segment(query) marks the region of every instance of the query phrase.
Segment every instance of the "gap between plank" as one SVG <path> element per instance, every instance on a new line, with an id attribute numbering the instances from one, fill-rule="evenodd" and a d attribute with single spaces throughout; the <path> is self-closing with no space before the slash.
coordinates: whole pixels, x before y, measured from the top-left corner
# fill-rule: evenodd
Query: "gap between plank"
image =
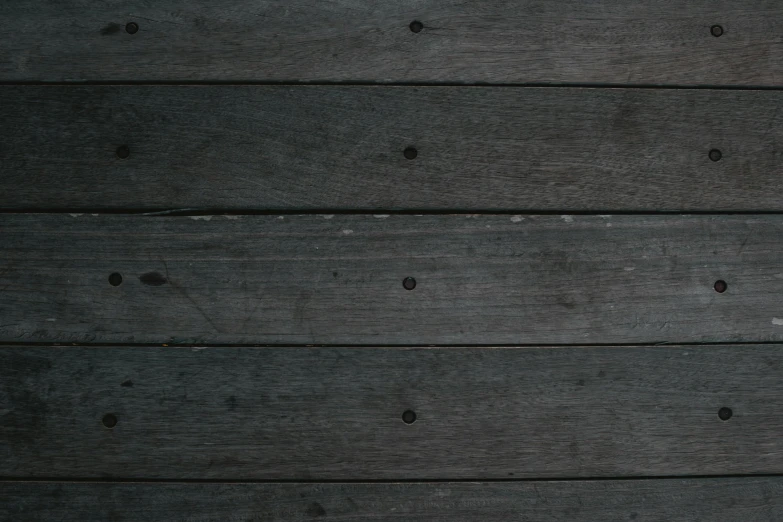
<path id="1" fill-rule="evenodd" d="M 379 214 L 428 216 L 449 215 L 526 215 L 555 216 L 565 214 L 576 216 L 597 216 L 609 214 L 615 216 L 702 215 L 783 215 L 783 210 L 727 210 L 723 211 L 707 210 L 619 210 L 609 209 L 587 210 L 576 210 L 562 209 L 558 210 L 516 209 L 493 210 L 452 208 L 444 209 L 362 209 L 308 208 L 280 209 L 230 209 L 216 208 L 148 209 L 126 208 L 31 208 L 0 208 L 0 214 L 74 214 L 119 215 L 155 217 L 223 216 L 311 215 L 331 214 L 338 215 L 375 215 Z"/>
<path id="2" fill-rule="evenodd" d="M 520 88 L 524 87 L 541 88 L 626 89 L 702 90 L 770 91 L 783 91 L 783 86 L 745 85 L 681 84 L 636 84 L 614 83 L 554 83 L 532 82 L 525 83 L 437 82 L 393 82 L 371 81 L 256 81 L 219 80 L 201 81 L 154 81 L 66 80 L 64 81 L 0 81 L 0 86 L 257 86 L 316 87 L 333 86 L 348 87 L 352 86 L 361 87 L 475 87 L 498 88 Z"/>
<path id="3" fill-rule="evenodd" d="M 498 343 L 482 344 L 372 344 L 365 343 L 357 344 L 342 343 L 334 344 L 302 344 L 292 343 L 270 344 L 224 343 L 142 343 L 120 342 L 85 343 L 71 343 L 0 341 L 0 348 L 19 347 L 87 348 L 135 347 L 142 348 L 205 348 L 220 349 L 243 348 L 338 348 L 355 349 L 359 348 L 376 349 L 473 349 L 480 348 L 515 349 L 525 349 L 540 348 L 544 349 L 559 348 L 628 348 L 679 347 L 706 347 L 783 345 L 781 341 L 745 341 L 723 342 L 691 342 L 665 341 L 654 343 L 588 343 L 544 344 L 540 343 L 528 344 L 502 344 Z"/>
<path id="4" fill-rule="evenodd" d="M 665 475 L 610 477 L 587 477 L 537 478 L 462 479 L 438 479 L 434 478 L 420 479 L 390 479 L 368 480 L 333 479 L 329 480 L 269 479 L 192 479 L 129 478 L 115 477 L 110 478 L 48 477 L 8 477 L 0 476 L 0 482 L 23 482 L 27 483 L 46 482 L 71 483 L 169 483 L 192 484 L 393 484 L 404 483 L 417 484 L 440 483 L 521 483 L 538 482 L 542 483 L 563 482 L 597 482 L 620 481 L 696 480 L 742 478 L 783 478 L 783 474 L 751 474 L 698 475 Z"/>

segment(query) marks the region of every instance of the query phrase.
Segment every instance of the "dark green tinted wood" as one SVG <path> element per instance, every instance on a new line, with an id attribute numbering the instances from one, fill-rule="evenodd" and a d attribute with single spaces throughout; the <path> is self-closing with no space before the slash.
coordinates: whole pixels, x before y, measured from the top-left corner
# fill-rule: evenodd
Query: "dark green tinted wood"
<path id="1" fill-rule="evenodd" d="M 541 344 L 772 341 L 783 340 L 783 240 L 783 215 L 676 216 L 392 215 L 329 215 L 152 217 L 127 215 L 7 214 L 0 216 L 0 341 L 19 342 L 318 344 Z M 725 293 L 714 290 L 718 279 L 728 284 Z M 417 281 L 412 291 L 404 286 L 408 276 Z"/>
<path id="2" fill-rule="evenodd" d="M 322 209 L 363 210 L 408 209 L 622 211 L 626 210 L 783 211 L 780 144 L 783 134 L 783 92 L 771 91 L 672 90 L 548 88 L 388 87 L 129 86 L 56 87 L 0 86 L 0 207 L 22 209 L 155 209 L 188 208 L 269 210 Z M 720 151 L 720 161 L 710 159 L 712 150 Z"/>
<path id="3" fill-rule="evenodd" d="M 783 467 L 783 380 L 783 348 L 778 345 L 733 345 L 708 347 L 378 348 L 122 347 L 0 347 L 0 474 L 5 477 L 321 480 L 489 479 L 778 473 Z M 408 425 L 400 418 L 406 409 L 416 413 L 416 422 Z M 734 413 L 728 421 L 720 420 L 718 413 L 724 406 Z M 107 413 L 118 419 L 112 429 L 103 424 Z"/>
<path id="4" fill-rule="evenodd" d="M 637 522 L 716 520 L 724 522 L 777 522 L 783 518 L 783 480 L 776 478 L 761 478 L 627 481 L 558 482 L 341 484 L 242 484 L 38 483 L 0 482 L 0 492 L 5 500 L 0 505 L 0 517 L 9 520 L 77 522 L 103 522 L 110 520 L 137 522 L 156 520 L 199 522 L 256 522 L 364 520 L 378 522 L 416 521 L 441 522 L 531 520 L 546 522 L 632 521 Z"/>
<path id="5" fill-rule="evenodd" d="M 0 80 L 203 81 L 315 81 L 503 83 L 541 82 L 643 84 L 781 85 L 783 65 L 779 39 L 783 29 L 783 7 L 778 0 L 603 0 L 513 1 L 405 0 L 394 2 L 379 0 L 233 0 L 217 3 L 206 0 L 107 0 L 98 3 L 86 0 L 17 0 L 0 4 L 0 17 L 7 29 L 0 34 Z M 711 26 L 720 24 L 723 35 L 714 38 Z M 415 20 L 422 24 L 419 33 L 411 30 Z"/>

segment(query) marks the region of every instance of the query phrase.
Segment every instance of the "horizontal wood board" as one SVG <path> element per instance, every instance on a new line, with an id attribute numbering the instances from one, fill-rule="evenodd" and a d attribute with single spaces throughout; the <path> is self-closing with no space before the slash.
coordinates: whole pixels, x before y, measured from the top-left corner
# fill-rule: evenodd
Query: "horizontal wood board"
<path id="1" fill-rule="evenodd" d="M 142 347 L 138 346 L 74 347 L 5 346 L 0 353 L 0 477 L 317 480 L 493 479 L 702 475 L 778 473 L 783 469 L 783 382 L 783 351 L 779 345 L 731 345 L 719 346 L 484 348 L 264 348 Z M 416 413 L 414 423 L 403 422 L 405 411 Z M 104 426 L 107 413 L 116 417 L 112 428 Z M 732 416 L 722 421 L 720 409 L 731 408 Z"/>
<path id="2" fill-rule="evenodd" d="M 783 70 L 780 35 L 783 30 L 783 7 L 778 0 L 695 0 L 686 3 L 672 0 L 564 0 L 544 2 L 539 0 L 463 2 L 456 0 L 404 0 L 399 2 L 346 0 L 319 2 L 308 0 L 232 0 L 218 4 L 204 0 L 109 0 L 97 3 L 86 0 L 22 0 L 1 4 L 0 15 L 6 29 L 0 33 L 0 81 L 267 81 L 517 83 L 586 83 L 780 86 Z M 411 30 L 412 21 L 422 24 L 419 33 Z M 712 26 L 721 26 L 721 37 L 714 36 Z"/>
<path id="3" fill-rule="evenodd" d="M 580 344 L 684 342 L 762 342 L 783 340 L 783 215 L 595 215 L 349 215 L 167 216 L 64 214 L 3 214 L 0 218 L 0 342 L 18 342 L 444 345 L 449 344 Z M 726 282 L 726 292 L 716 292 L 716 281 Z M 115 272 L 123 278 L 119 287 L 111 284 Z"/>
<path id="4" fill-rule="evenodd" d="M 520 520 L 545 522 L 656 521 L 686 522 L 716 520 L 724 522 L 777 522 L 783 518 L 783 483 L 779 477 L 769 478 L 674 480 L 470 483 L 316 484 L 252 484 L 36 483 L 0 482 L 4 502 L 0 504 L 0 516 L 9 520 L 77 522 L 145 522 L 151 520 L 199 522 L 255 522 L 365 520 L 376 522 L 417 521 L 439 522 Z"/>
<path id="5" fill-rule="evenodd" d="M 475 211 L 783 211 L 781 143 L 783 136 L 783 93 L 775 91 L 541 88 L 430 87 L 137 86 L 1 86 L 0 91 L 0 209 L 153 209 L 196 208 L 238 210 L 452 210 Z M 405 158 L 408 147 L 417 150 L 415 159 Z"/>

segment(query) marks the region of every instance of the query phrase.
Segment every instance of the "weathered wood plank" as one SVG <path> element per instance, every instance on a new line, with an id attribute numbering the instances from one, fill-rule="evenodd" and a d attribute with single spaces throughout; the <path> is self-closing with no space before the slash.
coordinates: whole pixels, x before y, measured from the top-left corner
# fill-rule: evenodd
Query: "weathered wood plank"
<path id="1" fill-rule="evenodd" d="M 325 484 L 254 484 L 34 483 L 10 482 L 0 483 L 0 494 L 5 499 L 0 505 L 0 517 L 7 520 L 79 522 L 103 522 L 107 521 L 144 522 L 151 520 L 215 522 L 364 520 L 378 522 L 417 521 L 440 522 L 531 520 L 543 522 L 650 521 L 692 522 L 696 520 L 719 520 L 723 522 L 779 522 L 783 517 L 783 481 L 779 478 L 754 478 L 680 480 L 465 483 Z"/>
<path id="2" fill-rule="evenodd" d="M 134 215 L 3 214 L 0 218 L 0 341 L 148 343 L 337 344 L 538 344 L 783 341 L 783 215 L 638 215 L 634 216 L 436 215 L 307 215 L 154 217 Z M 729 287 L 723 294 L 715 291 L 715 282 L 724 280 Z M 123 277 L 120 286 L 110 284 L 114 272 Z M 413 277 L 416 289 L 406 290 L 404 280 Z"/>
<path id="3" fill-rule="evenodd" d="M 699 210 L 783 210 L 781 146 L 783 135 L 783 92 L 765 91 L 451 87 L 387 88 L 376 87 L 124 86 L 58 87 L 0 86 L 0 208 L 88 208 L 332 209 L 353 210 L 413 209 L 622 211 Z M 418 157 L 406 160 L 404 150 L 415 147 Z M 713 148 L 722 154 L 719 162 L 709 159 Z M 127 145 L 127 158 L 119 159 L 117 151 Z"/>
<path id="4" fill-rule="evenodd" d="M 299 348 L 75 347 L 1 347 L 0 357 L 0 477 L 318 480 L 493 479 L 779 473 L 783 467 L 783 381 L 783 348 L 779 345 L 723 345 L 711 347 L 410 348 Z M 406 410 L 416 413 L 413 424 L 402 421 Z M 728 421 L 719 418 L 722 407 L 733 411 Z"/>
<path id="5" fill-rule="evenodd" d="M 86 0 L 24 0 L 0 4 L 0 17 L 7 29 L 0 33 L 0 80 L 245 81 L 496 82 L 599 82 L 641 84 L 781 85 L 783 60 L 778 39 L 783 30 L 783 7 L 778 0 L 696 0 L 686 3 L 674 0 L 516 1 L 407 0 L 402 2 L 347 0 L 324 2 L 309 0 L 233 0 L 219 5 L 203 0 L 152 2 L 145 0 L 109 0 L 97 3 Z M 721 26 L 721 37 L 713 36 L 713 26 Z M 421 22 L 421 32 L 414 32 L 413 21 Z"/>

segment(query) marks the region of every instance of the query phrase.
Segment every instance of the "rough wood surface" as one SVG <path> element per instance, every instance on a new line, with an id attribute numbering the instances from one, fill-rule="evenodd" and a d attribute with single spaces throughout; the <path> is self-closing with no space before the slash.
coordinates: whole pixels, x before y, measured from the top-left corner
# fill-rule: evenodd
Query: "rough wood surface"
<path id="1" fill-rule="evenodd" d="M 783 215 L 679 216 L 675 215 L 601 216 L 569 215 L 353 215 L 167 216 L 64 214 L 3 214 L 0 219 L 0 342 L 323 344 L 538 344 L 783 341 Z M 720 294 L 713 288 L 718 279 L 727 282 L 728 290 Z M 109 280 L 113 272 L 122 275 L 122 285 L 112 286 Z M 415 278 L 415 290 L 405 290 L 403 280 Z"/>
<path id="2" fill-rule="evenodd" d="M 6 28 L 0 33 L 0 80 L 221 81 L 313 81 L 424 82 L 597 82 L 646 84 L 780 85 L 783 69 L 780 36 L 783 31 L 783 5 L 777 0 L 602 0 L 514 1 L 406 0 L 398 2 L 358 0 L 233 0 L 217 4 L 206 0 L 107 0 L 98 3 L 86 0 L 19 0 L 0 4 L 0 16 Z M 139 31 L 129 35 L 126 24 L 135 22 Z M 722 26 L 722 37 L 712 36 L 713 25 Z M 423 24 L 420 33 L 410 30 L 414 20 Z"/>
<path id="3" fill-rule="evenodd" d="M 537 211 L 783 210 L 781 143 L 783 136 L 783 93 L 775 91 L 673 90 L 550 88 L 426 87 L 99 86 L 84 87 L 0 86 L 0 207 L 68 209 L 110 208 L 294 209 L 430 209 Z M 418 154 L 412 161 L 403 154 L 406 148 L 415 147 Z M 128 158 L 118 159 L 117 148 L 127 146 Z M 719 162 L 709 159 L 712 148 L 722 152 Z"/>
<path id="4" fill-rule="evenodd" d="M 246 484 L 34 483 L 0 482 L 0 494 L 5 499 L 0 505 L 0 518 L 8 520 L 78 522 L 145 522 L 152 520 L 199 522 L 255 522 L 364 520 L 376 522 L 420 521 L 439 522 L 528 520 L 542 522 L 585 522 L 606 521 L 657 522 L 663 520 L 674 522 L 712 521 L 731 522 L 779 522 L 783 517 L 783 480 L 776 478 L 761 478 L 677 480 L 468 483 L 319 484 Z"/>
<path id="5" fill-rule="evenodd" d="M 0 475 L 4 477 L 317 480 L 493 479 L 778 473 L 783 467 L 783 381 L 783 348 L 779 345 L 726 345 L 709 347 L 378 348 L 124 347 L 0 347 Z M 403 413 L 410 410 L 417 416 L 412 424 L 403 423 Z M 102 424 L 107 413 L 116 416 L 112 430 Z M 731 419 L 720 420 L 720 409 L 732 409 Z"/>

